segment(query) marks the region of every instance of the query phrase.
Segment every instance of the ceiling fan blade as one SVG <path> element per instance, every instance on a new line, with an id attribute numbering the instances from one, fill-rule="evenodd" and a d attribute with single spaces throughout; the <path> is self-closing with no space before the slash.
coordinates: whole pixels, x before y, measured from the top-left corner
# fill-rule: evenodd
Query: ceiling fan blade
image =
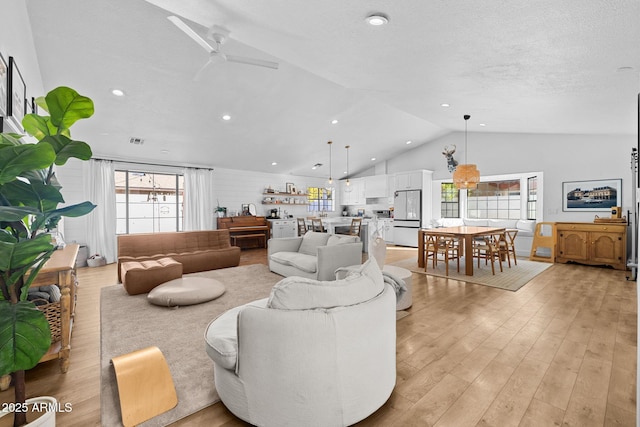
<path id="1" fill-rule="evenodd" d="M 214 61 L 213 62 L 213 57 L 210 57 L 208 61 L 200 68 L 194 76 L 193 80 L 195 81 L 199 81 L 200 78 L 205 69 L 209 67 Z"/>
<path id="2" fill-rule="evenodd" d="M 244 64 L 260 66 L 273 69 L 279 69 L 279 64 L 275 62 L 267 61 L 258 59 L 239 56 L 231 55 L 226 55 L 226 60 L 229 62 L 243 63 Z"/>
<path id="3" fill-rule="evenodd" d="M 171 21 L 174 24 L 187 35 L 195 41 L 206 50 L 210 53 L 216 50 L 210 45 L 198 34 L 191 28 L 186 24 L 179 18 L 175 16 L 169 16 L 167 19 Z"/>

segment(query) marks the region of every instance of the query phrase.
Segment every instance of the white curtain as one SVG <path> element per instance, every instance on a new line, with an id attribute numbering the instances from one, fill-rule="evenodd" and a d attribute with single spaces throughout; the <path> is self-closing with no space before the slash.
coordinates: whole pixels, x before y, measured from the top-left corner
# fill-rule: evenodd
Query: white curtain
<path id="1" fill-rule="evenodd" d="M 212 170 L 206 169 L 186 168 L 184 174 L 184 184 L 185 188 L 184 201 L 184 231 L 209 230 L 213 229 L 214 212 L 213 191 L 213 186 L 214 176 Z"/>
<path id="2" fill-rule="evenodd" d="M 87 192 L 89 200 L 97 206 L 88 216 L 87 223 L 87 243 L 90 255 L 98 254 L 104 257 L 107 263 L 114 263 L 117 259 L 116 236 L 116 210 L 114 167 L 112 161 L 90 159 L 88 166 Z"/>

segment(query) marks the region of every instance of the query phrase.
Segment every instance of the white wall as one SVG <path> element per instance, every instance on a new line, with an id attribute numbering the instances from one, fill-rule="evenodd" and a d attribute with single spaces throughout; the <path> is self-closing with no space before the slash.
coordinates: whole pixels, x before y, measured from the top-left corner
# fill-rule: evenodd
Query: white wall
<path id="1" fill-rule="evenodd" d="M 622 197 L 623 215 L 631 208 L 631 191 L 635 191 L 631 178 L 630 162 L 631 158 L 631 148 L 637 145 L 635 135 L 584 135 L 469 133 L 467 162 L 476 164 L 482 176 L 541 171 L 544 173 L 543 205 L 544 204 L 544 221 L 584 221 L 591 222 L 596 214 L 607 216 L 605 212 L 562 212 L 562 182 L 569 181 L 608 179 L 622 178 Z M 458 145 L 454 157 L 459 163 L 464 163 L 464 133 L 454 132 L 427 144 L 420 146 L 386 162 L 388 174 L 410 170 L 425 169 L 434 171 L 433 180 L 450 179 L 451 175 L 448 171 L 442 151 L 445 146 Z M 372 167 L 367 174 L 375 173 Z"/>
<path id="2" fill-rule="evenodd" d="M 214 168 L 214 191 L 212 195 L 216 205 L 227 207 L 229 214 L 233 211 L 241 211 L 242 204 L 255 203 L 257 210 L 257 214 L 266 216 L 271 208 L 280 208 L 283 216 L 285 211 L 292 216 L 308 216 L 307 205 L 262 205 L 263 191 L 270 186 L 275 190 L 285 190 L 286 183 L 291 182 L 300 190 L 309 186 L 323 186 L 324 179 L 287 175 L 289 174 L 271 174 L 218 168 Z M 67 164 L 57 169 L 56 173 L 60 182 L 66 205 L 89 200 L 83 184 L 85 179 L 83 169 L 88 163 L 72 158 Z M 87 216 L 78 218 L 65 218 L 64 225 L 64 237 L 67 242 L 73 242 L 86 243 L 86 232 Z M 171 167 L 147 167 L 140 165 L 131 165 L 137 170 L 177 173 L 181 168 Z"/>
<path id="3" fill-rule="evenodd" d="M 319 178 L 302 177 L 285 174 L 274 174 L 215 168 L 214 172 L 215 182 L 214 197 L 217 205 L 226 207 L 229 214 L 233 211 L 241 211 L 242 204 L 255 203 L 257 210 L 257 215 L 267 216 L 271 208 L 281 208 L 281 215 L 284 215 L 284 211 L 291 215 L 298 216 L 308 216 L 308 205 L 263 205 L 262 201 L 265 196 L 262 194 L 267 187 L 284 192 L 286 183 L 293 183 L 297 189 L 302 190 L 309 186 L 324 186 L 324 180 Z"/>
<path id="4" fill-rule="evenodd" d="M 0 20 L 0 52 L 7 63 L 10 55 L 14 57 L 19 70 L 25 82 L 27 93 L 27 99 L 40 96 L 45 95 L 43 87 L 39 64 L 37 59 L 26 6 L 26 0 L 4 0 L 2 3 L 2 14 Z"/>

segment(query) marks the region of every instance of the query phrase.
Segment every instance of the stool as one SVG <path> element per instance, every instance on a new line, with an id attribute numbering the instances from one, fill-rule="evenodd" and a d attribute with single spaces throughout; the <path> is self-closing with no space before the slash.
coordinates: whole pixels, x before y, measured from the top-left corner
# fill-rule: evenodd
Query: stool
<path id="1" fill-rule="evenodd" d="M 165 282 L 182 277 L 183 265 L 171 258 L 166 257 L 155 260 L 123 262 L 121 266 L 121 270 L 122 284 L 129 295 L 133 295 L 146 293 L 158 285 Z"/>
<path id="2" fill-rule="evenodd" d="M 385 265 L 382 270 L 391 274 L 399 279 L 401 279 L 406 283 L 407 290 L 397 302 L 396 309 L 397 311 L 404 310 L 412 306 L 412 273 L 408 270 L 400 267 L 389 265 Z"/>
<path id="3" fill-rule="evenodd" d="M 115 357 L 111 360 L 116 376 L 123 426 L 134 426 L 176 407 L 178 400 L 177 395 L 167 362 L 159 348 L 154 346 L 139 350 L 123 355 Z"/>

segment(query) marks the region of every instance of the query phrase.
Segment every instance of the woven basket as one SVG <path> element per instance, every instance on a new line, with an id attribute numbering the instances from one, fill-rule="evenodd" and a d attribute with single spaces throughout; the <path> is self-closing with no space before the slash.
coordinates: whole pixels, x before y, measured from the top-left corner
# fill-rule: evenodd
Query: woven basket
<path id="1" fill-rule="evenodd" d="M 51 342 L 53 343 L 59 341 L 61 338 L 62 333 L 61 326 L 61 302 L 53 302 L 42 305 L 36 305 L 37 308 L 44 313 L 49 325 L 51 333 Z"/>

